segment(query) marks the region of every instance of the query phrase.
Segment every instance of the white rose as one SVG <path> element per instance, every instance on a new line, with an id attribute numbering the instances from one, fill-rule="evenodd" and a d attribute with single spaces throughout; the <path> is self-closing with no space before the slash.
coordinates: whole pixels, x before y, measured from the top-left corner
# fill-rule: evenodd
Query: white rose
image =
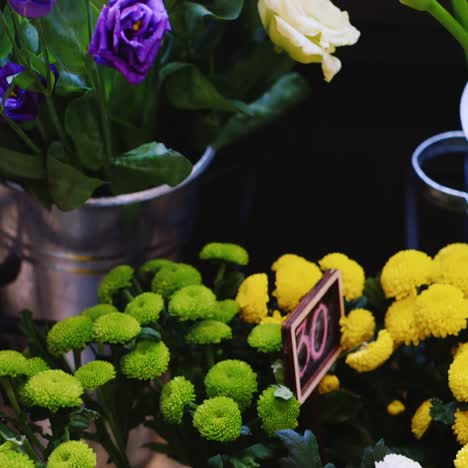
<path id="1" fill-rule="evenodd" d="M 338 46 L 351 45 L 356 43 L 360 35 L 359 31 L 351 25 L 348 13 L 340 10 L 328 0 L 259 0 L 258 5 L 261 20 L 271 40 L 278 48 L 287 52 L 290 57 L 301 63 L 321 63 L 326 82 L 330 81 L 341 68 L 341 61 L 332 55 Z"/>
<path id="2" fill-rule="evenodd" d="M 385 456 L 383 460 L 375 463 L 375 468 L 422 468 L 420 464 L 404 456 L 395 454 L 391 454 Z"/>

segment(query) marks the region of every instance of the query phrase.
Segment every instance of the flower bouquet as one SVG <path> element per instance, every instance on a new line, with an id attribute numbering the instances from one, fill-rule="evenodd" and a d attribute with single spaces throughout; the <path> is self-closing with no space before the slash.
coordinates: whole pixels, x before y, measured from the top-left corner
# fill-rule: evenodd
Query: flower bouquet
<path id="1" fill-rule="evenodd" d="M 241 270 L 249 262 L 248 252 L 236 244 L 209 243 L 200 251 L 204 274 L 190 265 L 157 258 L 144 264 L 136 271 L 124 264 L 107 273 L 99 288 L 100 304 L 55 324 L 49 331 L 35 325 L 28 313 L 24 313 L 21 327 L 29 342 L 26 351 L 0 350 L 0 375 L 4 398 L 11 408 L 0 425 L 0 461 L 3 466 L 94 467 L 97 457 L 83 440 L 101 444 L 117 467 L 131 467 L 127 454 L 129 431 L 145 425 L 159 435 L 144 445 L 192 467 L 303 467 L 322 468 L 324 464 L 367 468 L 422 467 L 446 467 L 457 452 L 456 442 L 467 444 L 466 409 L 467 381 L 465 347 L 468 313 L 466 264 L 468 247 L 465 243 L 447 246 L 433 259 L 418 251 L 402 251 L 389 260 L 379 278 L 366 278 L 362 266 L 342 253 L 327 254 L 316 264 L 296 255 L 282 255 L 272 266 L 275 288 L 270 292 L 268 274 L 258 273 L 245 277 Z M 282 322 L 325 272 L 330 269 L 341 270 L 347 314 L 340 320 L 342 355 L 318 386 L 318 409 L 311 420 L 310 405 L 301 406 L 285 380 L 285 364 L 282 358 Z M 466 445 L 456 454 L 455 468 L 467 468 Z M 320 444 L 307 426 L 312 421 L 318 431 Z M 446 426 L 453 425 L 454 438 Z"/>
<path id="2" fill-rule="evenodd" d="M 340 67 L 340 61 L 332 55 L 336 47 L 356 43 L 359 33 L 349 22 L 348 15 L 329 2 L 308 2 L 297 0 L 287 2 L 224 0 L 190 2 L 176 0 L 112 0 L 108 4 L 101 0 L 12 0 L 4 3 L 0 18 L 0 108 L 1 124 L 0 175 L 34 194 L 47 206 L 55 205 L 64 210 L 76 209 L 92 196 L 132 193 L 165 184 L 173 186 L 187 178 L 197 157 L 209 146 L 220 149 L 275 118 L 308 94 L 308 84 L 292 69 L 296 60 L 303 63 L 322 62 L 326 80 L 330 80 Z"/>

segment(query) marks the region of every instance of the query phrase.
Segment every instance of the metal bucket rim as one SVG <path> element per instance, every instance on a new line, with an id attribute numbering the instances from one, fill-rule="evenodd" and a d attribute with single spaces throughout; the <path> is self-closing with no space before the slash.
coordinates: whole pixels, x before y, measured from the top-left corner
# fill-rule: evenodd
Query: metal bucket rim
<path id="1" fill-rule="evenodd" d="M 154 188 L 132 193 L 108 197 L 95 198 L 91 198 L 84 203 L 84 207 L 108 207 L 123 206 L 138 203 L 150 201 L 176 191 L 189 184 L 203 173 L 211 163 L 217 153 L 213 147 L 208 146 L 200 160 L 193 166 L 191 174 L 182 182 L 179 185 L 172 187 L 166 184 Z M 23 191 L 19 185 L 10 181 L 4 183 L 13 189 Z"/>
<path id="2" fill-rule="evenodd" d="M 461 138 L 465 139 L 465 135 L 463 131 L 450 131 L 442 133 L 433 136 L 424 141 L 417 147 L 412 156 L 412 166 L 419 179 L 428 187 L 446 196 L 449 202 L 457 201 L 457 203 L 464 202 L 468 205 L 468 193 L 464 191 L 445 186 L 431 179 L 424 171 L 421 164 L 421 157 L 428 148 L 442 141 L 457 138 Z"/>

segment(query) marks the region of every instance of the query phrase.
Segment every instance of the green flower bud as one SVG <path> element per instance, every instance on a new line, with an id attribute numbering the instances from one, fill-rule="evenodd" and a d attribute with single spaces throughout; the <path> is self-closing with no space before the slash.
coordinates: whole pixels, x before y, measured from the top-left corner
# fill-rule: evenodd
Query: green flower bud
<path id="1" fill-rule="evenodd" d="M 122 372 L 126 377 L 141 380 L 150 380 L 160 376 L 167 370 L 170 359 L 170 355 L 169 350 L 165 344 L 161 341 L 156 343 L 152 341 L 140 341 L 137 345 L 135 349 L 124 356 L 121 361 L 121 368 Z"/>
<path id="2" fill-rule="evenodd" d="M 249 335 L 247 340 L 249 345 L 261 352 L 268 353 L 279 352 L 282 348 L 282 344 L 281 325 L 274 323 L 266 323 L 255 326 Z"/>
<path id="3" fill-rule="evenodd" d="M 83 387 L 75 377 L 60 370 L 47 370 L 37 374 L 29 379 L 24 388 L 23 393 L 25 401 L 32 406 L 37 406 L 49 409 L 50 411 L 55 412 L 62 408 L 75 407 L 81 405 L 81 396 L 83 392 Z"/>
<path id="4" fill-rule="evenodd" d="M 133 317 L 142 325 L 158 321 L 157 320 L 164 307 L 164 301 L 161 295 L 149 292 L 141 294 L 132 300 L 126 307 L 125 312 Z"/>
<path id="5" fill-rule="evenodd" d="M 231 299 L 227 299 L 222 301 L 218 301 L 215 308 L 214 313 L 212 318 L 215 320 L 226 323 L 230 323 L 235 316 L 240 312 L 240 308 L 236 301 Z"/>
<path id="6" fill-rule="evenodd" d="M 242 266 L 246 266 L 249 262 L 249 256 L 247 251 L 239 245 L 230 243 L 207 243 L 200 252 L 200 259 L 205 260 L 214 260 L 230 262 L 231 263 Z"/>
<path id="7" fill-rule="evenodd" d="M 118 312 L 116 313 L 112 313 L 102 316 L 95 321 L 93 329 L 95 340 L 99 343 L 124 344 L 130 341 L 140 333 L 141 329 L 140 325 L 136 319 L 129 315 Z"/>
<path id="8" fill-rule="evenodd" d="M 207 344 L 219 344 L 222 340 L 231 339 L 232 337 L 232 329 L 226 324 L 210 319 L 206 319 L 193 325 L 186 334 L 185 341 L 190 344 L 206 345 Z"/>
<path id="9" fill-rule="evenodd" d="M 93 338 L 93 324 L 91 320 L 83 316 L 73 316 L 56 323 L 49 332 L 47 338 L 48 350 L 52 355 L 57 356 L 64 354 L 72 350 L 83 350 Z"/>
<path id="10" fill-rule="evenodd" d="M 216 297 L 210 289 L 201 285 L 194 285 L 192 286 L 188 286 L 175 292 L 171 298 L 169 304 L 169 314 L 172 316 L 177 318 L 182 321 L 189 320 L 195 320 L 209 318 L 213 315 L 216 305 Z"/>
<path id="11" fill-rule="evenodd" d="M 202 282 L 201 274 L 195 268 L 190 265 L 179 263 L 168 265 L 160 269 L 158 273 L 155 276 L 152 283 L 152 291 L 161 295 L 167 299 L 178 290 L 191 285 L 200 285 Z"/>
<path id="12" fill-rule="evenodd" d="M 242 412 L 251 405 L 253 395 L 257 390 L 257 377 L 250 365 L 245 362 L 238 360 L 226 360 L 218 363 L 210 369 L 205 378 L 204 382 L 207 395 L 211 398 L 219 396 L 224 396 L 232 398 L 238 405 Z"/>
<path id="13" fill-rule="evenodd" d="M 68 441 L 61 444 L 53 450 L 47 461 L 47 468 L 95 468 L 97 465 L 97 458 L 95 453 L 86 443 L 79 441 Z"/>
<path id="14" fill-rule="evenodd" d="M 159 272 L 163 267 L 175 265 L 177 263 L 170 260 L 159 258 L 157 259 L 149 260 L 140 267 L 138 271 L 139 276 L 142 280 L 150 282 L 154 278 L 155 274 Z"/>
<path id="15" fill-rule="evenodd" d="M 77 378 L 81 384 L 84 390 L 88 391 L 97 389 L 116 377 L 115 368 L 111 363 L 105 361 L 98 360 L 92 361 L 79 368 L 75 373 L 75 378 Z"/>
<path id="16" fill-rule="evenodd" d="M 27 358 L 20 353 L 16 351 L 10 350 L 0 350 L 0 377 L 16 377 L 22 375 L 27 375 Z"/>
<path id="17" fill-rule="evenodd" d="M 300 405 L 297 399 L 293 396 L 288 400 L 274 396 L 277 386 L 271 386 L 262 392 L 258 400 L 257 405 L 258 414 L 262 423 L 262 427 L 269 436 L 273 436 L 277 431 L 287 429 L 295 429 L 298 425 L 297 419 L 300 413 Z"/>
<path id="18" fill-rule="evenodd" d="M 37 374 L 46 370 L 49 370 L 49 366 L 47 364 L 42 358 L 38 357 L 34 357 L 29 359 L 28 358 L 26 365 L 26 373 L 27 377 L 31 377 Z"/>
<path id="19" fill-rule="evenodd" d="M 112 313 L 116 313 L 119 312 L 117 308 L 110 304 L 99 304 L 81 312 L 81 315 L 87 317 L 93 322 L 102 316 Z"/>
<path id="20" fill-rule="evenodd" d="M 184 409 L 189 403 L 193 403 L 196 397 L 194 385 L 189 381 L 183 377 L 175 377 L 163 387 L 160 400 L 160 407 L 162 415 L 166 422 L 173 424 L 180 424 L 182 420 Z"/>
<path id="21" fill-rule="evenodd" d="M 242 425 L 242 417 L 237 404 L 231 398 L 223 397 L 218 397 L 206 400 L 197 409 L 194 414 L 193 421 L 194 427 L 200 432 L 201 436 L 208 440 L 223 442 L 229 442 L 235 440 L 240 436 Z"/>
<path id="22" fill-rule="evenodd" d="M 119 290 L 131 287 L 134 273 L 133 268 L 127 265 L 122 265 L 116 267 L 106 274 L 102 280 L 98 288 L 98 297 L 100 302 L 103 303 L 112 304 L 113 297 Z"/>
<path id="23" fill-rule="evenodd" d="M 0 468 L 35 468 L 35 464 L 28 456 L 23 453 L 12 450 L 6 450 L 0 452 Z"/>

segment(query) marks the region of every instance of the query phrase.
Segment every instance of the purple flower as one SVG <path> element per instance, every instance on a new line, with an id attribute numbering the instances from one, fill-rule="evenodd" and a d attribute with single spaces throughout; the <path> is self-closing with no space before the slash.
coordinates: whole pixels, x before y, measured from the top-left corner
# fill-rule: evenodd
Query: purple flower
<path id="1" fill-rule="evenodd" d="M 171 29 L 167 12 L 162 0 L 111 0 L 109 4 L 104 7 L 99 17 L 90 45 L 88 53 L 93 56 L 97 63 L 117 69 L 130 84 L 137 84 L 143 81 L 155 59 L 165 34 Z"/>
<path id="2" fill-rule="evenodd" d="M 0 68 L 0 102 L 3 108 L 4 114 L 13 121 L 21 122 L 34 120 L 38 116 L 40 104 L 45 97 L 40 93 L 26 90 L 15 86 L 10 92 L 8 98 L 3 103 L 3 97 L 15 76 L 24 70 L 24 66 L 10 62 Z M 51 69 L 57 80 L 58 74 L 55 66 L 51 64 Z M 46 85 L 46 80 L 41 77 L 41 81 Z"/>
<path id="3" fill-rule="evenodd" d="M 56 0 L 9 0 L 11 6 L 19 15 L 30 18 L 35 18 L 42 17 L 48 14 L 53 8 L 55 6 Z"/>

